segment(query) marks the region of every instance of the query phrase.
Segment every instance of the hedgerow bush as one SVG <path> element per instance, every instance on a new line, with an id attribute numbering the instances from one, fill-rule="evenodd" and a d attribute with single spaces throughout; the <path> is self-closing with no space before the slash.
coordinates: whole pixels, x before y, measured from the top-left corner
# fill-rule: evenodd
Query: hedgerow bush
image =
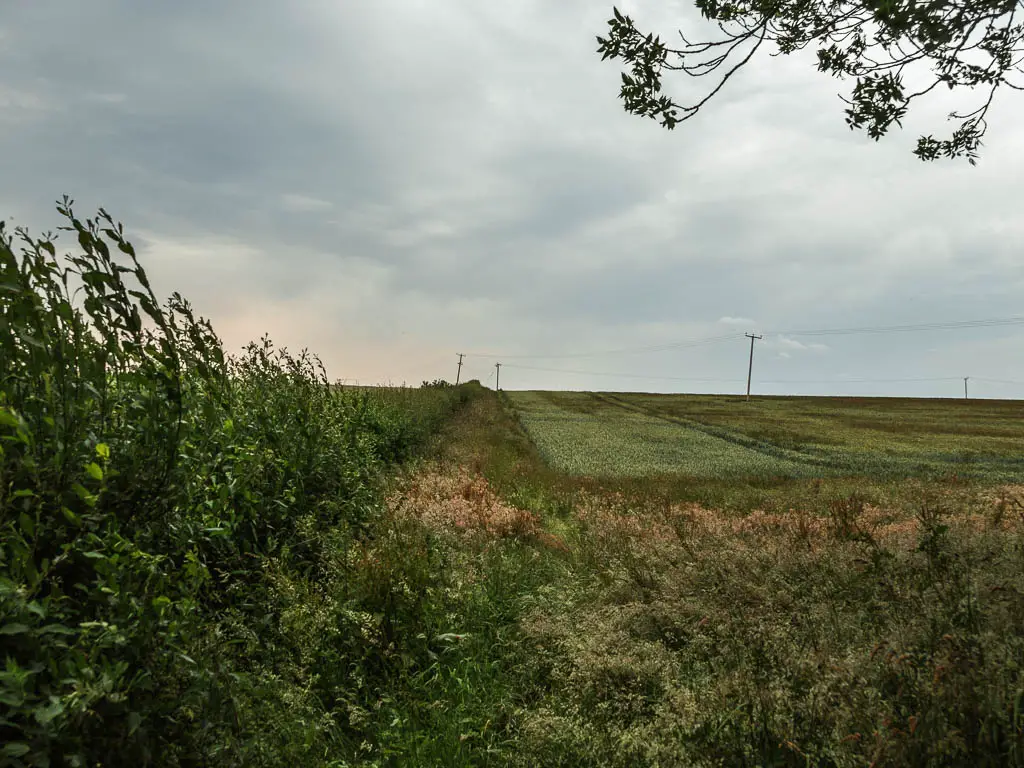
<path id="1" fill-rule="evenodd" d="M 363 531 L 381 506 L 380 473 L 388 463 L 405 459 L 466 392 L 437 390 L 418 412 L 407 397 L 333 387 L 316 357 L 276 349 L 268 339 L 250 345 L 237 357 L 228 356 L 211 326 L 178 293 L 160 303 L 121 227 L 102 208 L 95 219 L 79 220 L 66 196 L 57 208 L 78 248 L 60 258 L 52 233 L 37 239 L 22 230 L 0 232 L 0 663 L 0 765 L 25 766 L 269 764 L 303 756 L 309 765 L 324 757 L 334 731 L 329 705 L 310 683 L 316 674 L 295 672 L 295 636 L 281 618 L 292 603 L 279 584 L 300 582 L 313 591 L 329 577 L 322 565 Z"/>

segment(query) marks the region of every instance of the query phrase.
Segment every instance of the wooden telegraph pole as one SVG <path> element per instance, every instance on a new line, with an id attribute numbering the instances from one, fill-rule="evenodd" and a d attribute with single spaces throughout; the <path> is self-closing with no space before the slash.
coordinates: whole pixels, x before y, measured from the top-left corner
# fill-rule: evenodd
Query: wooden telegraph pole
<path id="1" fill-rule="evenodd" d="M 457 377 L 456 381 L 456 385 L 460 383 L 461 370 L 463 363 L 464 353 L 457 353 L 459 358 L 458 365 Z"/>
<path id="2" fill-rule="evenodd" d="M 500 371 L 501 363 L 495 363 L 496 371 L 496 391 L 500 391 Z"/>
<path id="3" fill-rule="evenodd" d="M 968 381 L 969 377 L 964 377 L 964 384 L 965 400 L 968 399 Z"/>
<path id="4" fill-rule="evenodd" d="M 764 338 L 760 335 L 755 335 L 747 333 L 745 336 L 751 339 L 750 348 L 750 355 L 748 369 L 748 375 L 746 395 L 746 400 L 750 401 L 750 395 L 752 372 L 752 361 L 753 357 L 754 341 Z"/>

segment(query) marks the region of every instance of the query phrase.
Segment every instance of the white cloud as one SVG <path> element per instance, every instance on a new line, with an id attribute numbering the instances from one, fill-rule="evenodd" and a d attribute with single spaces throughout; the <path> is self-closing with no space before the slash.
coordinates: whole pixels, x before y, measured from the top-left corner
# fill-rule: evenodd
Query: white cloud
<path id="1" fill-rule="evenodd" d="M 85 100 L 103 104 L 121 104 L 127 101 L 127 94 L 114 92 L 88 92 L 83 95 Z"/>
<path id="2" fill-rule="evenodd" d="M 805 345 L 794 339 L 779 336 L 774 342 L 774 345 L 785 349 L 796 350 L 804 350 L 808 348 Z"/>
<path id="3" fill-rule="evenodd" d="M 36 116 L 42 113 L 56 109 L 57 105 L 40 90 L 7 86 L 0 84 L 0 111 L 3 115 L 2 120 L 11 120 Z"/>
<path id="4" fill-rule="evenodd" d="M 830 348 L 826 345 L 818 342 L 812 342 L 806 343 L 785 335 L 780 335 L 765 340 L 767 347 L 784 350 L 790 352 L 826 352 Z"/>
<path id="5" fill-rule="evenodd" d="M 287 193 L 281 196 L 281 201 L 285 210 L 303 213 L 321 212 L 329 210 L 333 207 L 332 203 L 328 201 L 312 197 L 291 193 Z"/>

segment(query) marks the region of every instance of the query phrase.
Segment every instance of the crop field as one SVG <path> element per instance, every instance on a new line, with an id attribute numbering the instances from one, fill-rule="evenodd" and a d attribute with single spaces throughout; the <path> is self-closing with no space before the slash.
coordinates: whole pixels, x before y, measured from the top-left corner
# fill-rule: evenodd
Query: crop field
<path id="1" fill-rule="evenodd" d="M 711 478 L 760 476 L 786 478 L 863 476 L 881 478 L 956 476 L 998 482 L 1018 482 L 1024 478 L 1024 404 L 1017 401 L 860 398 L 759 397 L 747 402 L 741 397 L 681 395 L 527 391 L 506 393 L 520 420 L 546 461 L 557 470 L 579 476 L 612 477 L 646 477 L 672 474 Z"/>

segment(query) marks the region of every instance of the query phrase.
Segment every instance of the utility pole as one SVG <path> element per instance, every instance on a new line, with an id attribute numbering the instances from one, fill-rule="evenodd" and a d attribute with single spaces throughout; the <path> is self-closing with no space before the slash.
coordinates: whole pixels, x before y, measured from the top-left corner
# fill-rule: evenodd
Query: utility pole
<path id="1" fill-rule="evenodd" d="M 459 359 L 458 364 L 458 369 L 457 374 L 456 385 L 460 383 L 461 369 L 463 364 L 463 360 L 464 354 L 462 353 L 457 353 Z"/>
<path id="2" fill-rule="evenodd" d="M 763 338 L 763 336 L 746 333 L 745 336 L 751 339 L 750 348 L 750 354 L 748 370 L 748 376 L 746 396 L 746 400 L 750 401 L 750 394 L 752 371 L 752 366 L 754 343 L 755 340 L 759 340 Z"/>
<path id="3" fill-rule="evenodd" d="M 495 363 L 496 371 L 496 391 L 500 391 L 500 371 L 501 363 Z"/>
<path id="4" fill-rule="evenodd" d="M 969 377 L 964 377 L 964 384 L 965 400 L 968 399 L 968 381 Z"/>

